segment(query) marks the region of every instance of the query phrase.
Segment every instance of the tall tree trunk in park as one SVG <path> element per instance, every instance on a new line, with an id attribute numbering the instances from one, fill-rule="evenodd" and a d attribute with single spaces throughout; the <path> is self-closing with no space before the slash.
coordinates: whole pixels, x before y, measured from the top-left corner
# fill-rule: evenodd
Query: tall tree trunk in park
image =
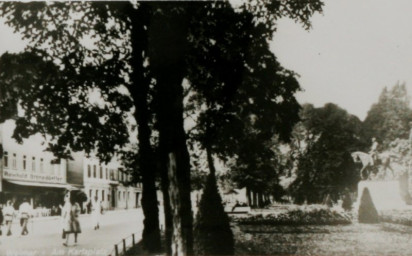
<path id="1" fill-rule="evenodd" d="M 149 28 L 149 60 L 156 82 L 157 117 L 159 132 L 159 142 L 161 153 L 161 159 L 166 161 L 167 172 L 169 181 L 169 195 L 173 224 L 171 255 L 193 255 L 193 235 L 192 224 L 193 220 L 190 196 L 190 168 L 189 155 L 186 143 L 186 136 L 184 128 L 183 109 L 183 91 L 182 82 L 186 72 L 185 59 L 187 48 L 188 16 L 187 3 L 172 4 L 166 3 L 159 3 Z"/>
<path id="2" fill-rule="evenodd" d="M 161 173 L 161 184 L 163 196 L 164 217 L 165 221 L 165 239 L 166 253 L 167 255 L 171 255 L 171 243 L 173 227 L 173 222 L 171 208 L 170 204 L 169 191 L 168 192 L 169 186 L 169 182 L 168 175 L 167 166 L 162 164 L 167 162 L 167 160 L 164 160 L 160 162 L 162 162 Z"/>
<path id="3" fill-rule="evenodd" d="M 3 182 L 3 123 L 0 123 L 0 200 L 2 200 L 3 194 L 3 190 L 2 186 Z M 1 90 L 0 92 L 0 100 L 1 98 Z"/>
<path id="4" fill-rule="evenodd" d="M 246 187 L 246 193 L 247 205 L 251 207 L 252 206 L 251 197 L 250 192 L 251 194 L 250 188 L 248 187 Z"/>
<path id="5" fill-rule="evenodd" d="M 207 159 L 209 168 L 210 169 L 210 173 L 215 177 L 216 171 L 214 164 L 214 163 L 210 147 L 207 147 L 206 150 Z"/>
<path id="6" fill-rule="evenodd" d="M 264 206 L 264 195 L 261 191 L 259 194 L 260 208 L 263 208 Z"/>
<path id="7" fill-rule="evenodd" d="M 257 195 L 256 191 L 252 191 L 252 194 L 253 198 L 252 196 L 253 200 L 253 207 L 258 207 L 257 202 Z"/>
<path id="8" fill-rule="evenodd" d="M 3 187 L 2 189 L 3 181 L 3 122 L 0 121 L 0 200 L 2 200 L 3 192 Z M 2 99 L 2 90 L 0 86 L 0 103 Z M 0 114 L 1 116 L 1 112 Z"/>
<path id="9" fill-rule="evenodd" d="M 151 118 L 148 106 L 149 79 L 145 77 L 145 70 L 143 66 L 145 55 L 142 53 L 147 52 L 147 31 L 143 28 L 150 22 L 149 13 L 145 5 L 141 5 L 139 9 L 135 10 L 130 6 L 131 10 L 132 26 L 132 32 L 131 36 L 133 49 L 131 61 L 133 71 L 131 75 L 131 84 L 129 90 L 130 91 L 136 106 L 135 115 L 138 125 L 139 157 L 139 163 L 142 179 L 142 208 L 144 216 L 144 227 L 142 235 L 143 243 L 144 247 L 150 252 L 160 251 L 161 245 L 159 223 L 159 216 L 158 201 L 155 182 L 156 172 L 155 158 L 153 149 L 150 143 L 151 133 L 149 125 Z"/>

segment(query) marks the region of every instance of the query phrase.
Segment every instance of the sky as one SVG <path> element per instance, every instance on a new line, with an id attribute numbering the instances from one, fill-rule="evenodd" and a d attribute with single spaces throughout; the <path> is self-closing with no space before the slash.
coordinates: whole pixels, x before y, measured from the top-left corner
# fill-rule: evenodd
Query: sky
<path id="1" fill-rule="evenodd" d="M 296 95 L 300 103 L 311 103 L 318 107 L 330 102 L 334 103 L 363 120 L 372 104 L 377 102 L 380 93 L 385 86 L 390 87 L 398 82 L 406 84 L 410 95 L 412 95 L 412 31 L 410 27 L 412 23 L 412 1 L 408 0 L 324 0 L 325 4 L 323 14 L 316 14 L 312 19 L 312 27 L 308 32 L 300 25 L 289 19 L 278 20 L 278 29 L 271 44 L 271 48 L 283 66 L 298 73 L 300 85 L 304 90 Z M 25 45 L 17 35 L 0 20 L 0 54 L 6 51 L 13 52 L 23 51 Z"/>
<path id="2" fill-rule="evenodd" d="M 412 1 L 408 0 L 325 0 L 323 14 L 317 14 L 312 19 L 312 29 L 305 31 L 302 26 L 287 19 L 280 20 L 278 24 L 278 30 L 270 47 L 283 66 L 296 72 L 300 75 L 299 82 L 304 91 L 296 95 L 300 103 L 311 103 L 318 107 L 320 107 L 329 102 L 335 103 L 363 120 L 372 104 L 377 102 L 379 95 L 384 87 L 391 87 L 397 83 L 406 83 L 410 96 L 412 91 L 412 31 L 410 27 L 412 23 Z"/>

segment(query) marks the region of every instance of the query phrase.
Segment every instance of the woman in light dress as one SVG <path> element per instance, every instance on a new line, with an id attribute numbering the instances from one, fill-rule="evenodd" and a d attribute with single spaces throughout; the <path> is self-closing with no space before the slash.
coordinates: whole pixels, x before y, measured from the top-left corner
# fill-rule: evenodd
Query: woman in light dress
<path id="1" fill-rule="evenodd" d="M 61 214 L 62 220 L 63 236 L 63 240 L 65 237 L 66 241 L 67 242 L 63 243 L 64 246 L 68 246 L 69 239 L 69 235 L 72 233 L 71 222 L 71 210 L 72 206 L 70 200 L 70 193 L 66 193 L 65 197 L 64 198 L 64 205 L 62 209 L 62 216 Z"/>
<path id="2" fill-rule="evenodd" d="M 81 209 L 80 206 L 76 200 L 75 194 L 73 193 L 68 192 L 65 197 L 64 200 L 65 200 L 65 204 L 62 210 L 63 235 L 63 238 L 67 239 L 66 240 L 64 244 L 63 242 L 64 247 L 69 245 L 69 240 L 70 234 L 74 234 L 74 244 L 77 244 L 77 238 L 79 233 L 81 233 L 81 228 L 79 220 L 79 217 Z"/>
<path id="3" fill-rule="evenodd" d="M 100 202 L 99 203 L 98 198 L 97 195 L 94 199 L 94 200 L 92 203 L 92 218 L 95 231 L 97 229 L 99 229 L 100 223 L 100 221 L 102 209 Z"/>

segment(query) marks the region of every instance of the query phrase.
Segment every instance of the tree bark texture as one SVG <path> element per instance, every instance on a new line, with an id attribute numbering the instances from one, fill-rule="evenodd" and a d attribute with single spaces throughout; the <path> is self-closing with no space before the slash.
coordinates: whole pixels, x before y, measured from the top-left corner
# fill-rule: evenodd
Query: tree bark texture
<path id="1" fill-rule="evenodd" d="M 193 232 L 192 227 L 193 217 L 191 208 L 190 189 L 190 166 L 189 155 L 186 143 L 186 136 L 184 128 L 183 111 L 183 89 L 182 84 L 186 71 L 186 61 L 189 15 L 187 3 L 158 3 L 151 23 L 149 27 L 149 46 L 150 66 L 156 80 L 155 90 L 156 94 L 157 123 L 159 131 L 159 142 L 162 160 L 167 168 L 169 183 L 169 195 L 173 224 L 171 255 L 193 255 Z"/>
<path id="2" fill-rule="evenodd" d="M 246 191 L 247 205 L 251 207 L 252 206 L 251 197 L 250 192 L 251 194 L 250 188 L 248 187 L 246 187 Z"/>
<path id="3" fill-rule="evenodd" d="M 168 188 L 169 190 L 169 182 L 167 166 L 162 166 L 161 169 L 161 182 L 163 197 L 164 214 L 165 222 L 165 241 L 166 253 L 167 255 L 171 255 L 171 243 L 173 227 L 173 222 L 171 209 L 170 204 L 169 193 Z M 165 163 L 168 161 L 166 160 L 161 162 Z"/>
<path id="4" fill-rule="evenodd" d="M 133 49 L 131 61 L 133 70 L 131 77 L 132 82 L 129 88 L 136 107 L 135 116 L 138 126 L 139 156 L 139 164 L 143 187 L 142 192 L 142 208 L 144 216 L 144 227 L 142 235 L 143 245 L 149 252 L 155 252 L 161 250 L 161 242 L 160 238 L 158 201 L 155 182 L 156 174 L 156 169 L 154 152 L 150 143 L 151 133 L 149 124 L 152 117 L 148 107 L 149 85 L 150 81 L 145 75 L 146 72 L 143 66 L 145 56 L 143 54 L 147 49 L 147 32 L 144 28 L 149 22 L 149 14 L 147 8 L 142 4 L 139 9 L 131 12 L 132 24 L 132 32 L 131 36 Z"/>

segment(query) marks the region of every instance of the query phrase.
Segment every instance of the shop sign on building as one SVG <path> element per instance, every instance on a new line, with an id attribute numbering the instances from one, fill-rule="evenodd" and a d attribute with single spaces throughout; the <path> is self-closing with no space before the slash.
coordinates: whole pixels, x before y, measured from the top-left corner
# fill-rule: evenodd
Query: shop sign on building
<path id="1" fill-rule="evenodd" d="M 64 183 L 66 182 L 64 177 L 59 175 L 48 174 L 38 173 L 30 173 L 22 171 L 20 171 L 12 170 L 14 171 L 4 170 L 3 175 L 3 179 L 8 180 L 14 180 L 38 182 L 57 183 Z"/>

